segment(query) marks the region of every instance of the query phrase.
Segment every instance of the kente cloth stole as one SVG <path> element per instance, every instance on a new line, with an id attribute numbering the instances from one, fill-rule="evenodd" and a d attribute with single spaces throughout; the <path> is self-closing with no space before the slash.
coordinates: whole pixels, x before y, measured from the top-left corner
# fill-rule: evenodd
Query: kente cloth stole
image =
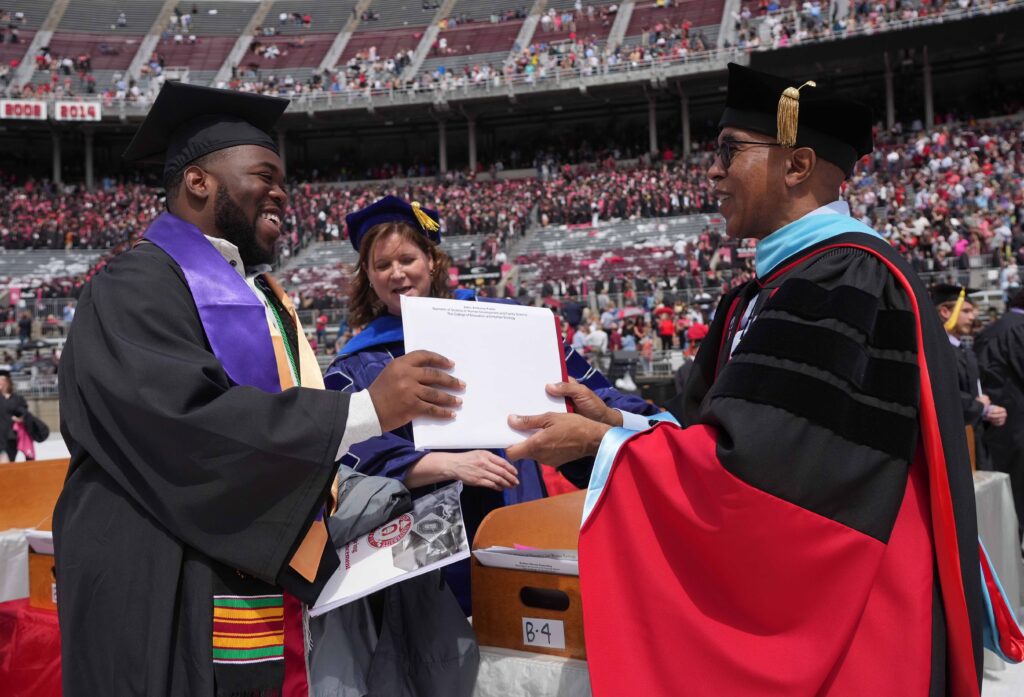
<path id="1" fill-rule="evenodd" d="M 169 254 L 183 271 L 211 348 L 233 382 L 275 393 L 299 385 L 310 388 L 324 388 L 316 359 L 304 335 L 290 300 L 271 277 L 263 275 L 269 290 L 280 307 L 268 312 L 263 301 L 195 226 L 164 212 L 148 228 L 144 238 Z M 306 683 L 301 605 L 275 585 L 222 565 L 213 564 L 212 630 L 211 645 L 217 697 L 278 697 L 283 694 L 287 668 L 289 685 Z M 328 535 L 322 509 L 290 562 L 290 566 L 307 580 L 314 580 Z M 295 328 L 295 344 L 286 348 L 281 327 Z"/>

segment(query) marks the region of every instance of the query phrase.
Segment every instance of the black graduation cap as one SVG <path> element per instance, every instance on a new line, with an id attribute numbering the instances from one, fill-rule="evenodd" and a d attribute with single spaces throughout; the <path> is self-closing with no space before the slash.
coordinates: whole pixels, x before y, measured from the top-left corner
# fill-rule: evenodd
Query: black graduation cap
<path id="1" fill-rule="evenodd" d="M 11 372 L 9 369 L 5 368 L 0 368 L 0 377 L 4 377 L 9 378 L 11 377 Z"/>
<path id="2" fill-rule="evenodd" d="M 269 133 L 289 103 L 287 99 L 191 85 L 168 80 L 163 86 L 148 114 L 123 155 L 129 162 L 164 163 L 164 179 L 200 157 L 222 149 L 239 145 L 257 144 L 278 154 L 277 144 Z"/>
<path id="3" fill-rule="evenodd" d="M 978 292 L 978 289 L 945 283 L 939 283 L 931 286 L 929 290 L 930 295 L 934 304 L 938 306 L 948 303 L 953 303 L 957 302 L 963 290 L 965 298 L 973 294 Z"/>
<path id="4" fill-rule="evenodd" d="M 354 247 L 358 252 L 363 237 L 374 226 L 389 222 L 404 222 L 422 233 L 435 243 L 440 243 L 440 216 L 436 210 L 422 208 L 418 202 L 408 203 L 399 197 L 388 195 L 370 205 L 345 217 L 350 240 Z"/>
<path id="5" fill-rule="evenodd" d="M 836 165 L 849 175 L 859 158 L 872 152 L 872 113 L 866 105 L 841 97 L 818 86 L 812 81 L 802 83 L 729 63 L 728 91 L 725 110 L 719 122 L 719 128 L 734 127 L 769 135 L 788 147 L 811 147 L 820 158 Z"/>

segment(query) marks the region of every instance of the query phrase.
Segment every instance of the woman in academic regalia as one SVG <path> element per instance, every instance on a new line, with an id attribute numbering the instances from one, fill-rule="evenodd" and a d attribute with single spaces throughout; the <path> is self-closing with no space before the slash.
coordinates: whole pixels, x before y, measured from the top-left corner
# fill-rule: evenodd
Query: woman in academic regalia
<path id="1" fill-rule="evenodd" d="M 365 388 L 393 358 L 405 354 L 400 301 L 401 296 L 450 297 L 448 271 L 451 260 L 439 247 L 439 214 L 390 195 L 346 218 L 351 241 L 360 255 L 349 304 L 349 325 L 364 328 L 345 345 L 324 376 L 326 387 L 351 393 Z M 457 479 L 465 484 L 462 496 L 463 515 L 470 541 L 486 514 L 499 507 L 545 497 L 546 491 L 539 465 L 533 460 L 508 461 L 501 450 L 476 450 L 459 452 L 415 451 L 410 425 L 406 426 L 353 446 L 343 462 L 361 473 L 398 478 L 416 495 Z M 613 408 L 637 414 L 653 414 L 658 410 L 639 398 L 619 394 L 581 355 L 565 347 L 568 374 L 591 389 Z M 464 562 L 445 567 L 446 578 L 466 614 L 470 614 L 469 565 Z M 560 470 L 577 486 L 587 486 L 592 460 L 581 460 L 577 466 Z M 513 302 L 489 298 L 477 298 L 473 290 L 457 290 L 454 298 L 468 301 Z"/>

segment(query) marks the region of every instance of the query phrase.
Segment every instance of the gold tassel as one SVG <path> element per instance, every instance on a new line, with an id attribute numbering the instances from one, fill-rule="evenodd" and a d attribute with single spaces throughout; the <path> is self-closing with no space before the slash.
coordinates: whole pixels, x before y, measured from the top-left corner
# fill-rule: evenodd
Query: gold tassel
<path id="1" fill-rule="evenodd" d="M 948 320 L 945 322 L 944 327 L 947 332 L 952 332 L 956 327 L 966 296 L 966 288 L 962 288 L 952 312 Z"/>
<path id="2" fill-rule="evenodd" d="M 777 140 L 783 147 L 795 147 L 797 138 L 800 90 L 807 86 L 816 87 L 816 82 L 808 81 L 798 88 L 790 87 L 786 88 L 779 100 L 777 110 Z"/>
<path id="3" fill-rule="evenodd" d="M 414 214 L 417 220 L 423 229 L 429 232 L 433 232 L 439 230 L 439 224 L 423 211 L 420 204 L 414 201 L 411 205 Z"/>

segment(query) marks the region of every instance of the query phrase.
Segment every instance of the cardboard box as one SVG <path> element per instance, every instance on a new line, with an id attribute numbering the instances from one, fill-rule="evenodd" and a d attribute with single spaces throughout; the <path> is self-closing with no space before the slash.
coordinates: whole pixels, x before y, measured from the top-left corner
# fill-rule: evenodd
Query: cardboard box
<path id="1" fill-rule="evenodd" d="M 57 607 L 57 599 L 55 573 L 54 548 L 50 521 L 48 520 L 38 528 L 26 531 L 26 537 L 29 547 L 29 605 L 34 608 L 56 611 Z"/>
<path id="2" fill-rule="evenodd" d="M 51 516 L 68 470 L 68 459 L 7 463 L 0 464 L 0 530 L 15 528 L 24 528 L 29 542 L 29 604 L 34 608 L 56 610 L 53 570 L 54 562 L 51 527 Z"/>
<path id="3" fill-rule="evenodd" d="M 54 569 L 54 555 L 29 551 L 29 605 L 34 608 L 57 611 L 56 595 L 56 583 Z"/>
<path id="4" fill-rule="evenodd" d="M 471 558 L 473 625 L 480 644 L 579 659 L 586 659 L 579 577 L 556 574 L 488 567 Z M 498 509 L 489 514 L 480 525 L 473 544 L 475 549 L 497 546 L 512 547 L 517 544 L 544 549 L 577 549 L 585 490 Z"/>

